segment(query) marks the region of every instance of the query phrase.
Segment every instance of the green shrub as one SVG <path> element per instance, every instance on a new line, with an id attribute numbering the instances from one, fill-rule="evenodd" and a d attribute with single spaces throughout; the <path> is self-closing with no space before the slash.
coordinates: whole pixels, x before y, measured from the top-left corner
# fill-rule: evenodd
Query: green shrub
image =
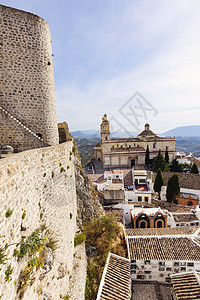
<path id="1" fill-rule="evenodd" d="M 40 220 L 42 220 L 43 214 L 41 211 L 40 216 Z"/>
<path id="2" fill-rule="evenodd" d="M 26 211 L 24 211 L 22 215 L 22 219 L 25 219 L 26 215 Z"/>
<path id="3" fill-rule="evenodd" d="M 5 216 L 7 217 L 5 218 L 8 218 L 12 215 L 13 211 L 14 210 L 8 209 L 6 212 Z"/>
<path id="4" fill-rule="evenodd" d="M 65 171 L 64 167 L 61 167 L 60 171 L 61 173 L 64 172 L 65 172 Z"/>
<path id="5" fill-rule="evenodd" d="M 64 296 L 63 297 L 60 293 L 60 298 L 64 300 L 69 300 L 70 298 L 71 297 L 67 294 Z"/>
<path id="6" fill-rule="evenodd" d="M 5 280 L 8 282 L 12 280 L 11 275 L 13 271 L 13 268 L 11 266 L 11 264 L 10 264 L 5 272 Z"/>
<path id="7" fill-rule="evenodd" d="M 74 239 L 74 244 L 75 248 L 76 246 L 81 244 L 82 242 L 86 240 L 86 237 L 84 233 L 82 232 L 78 233 L 76 233 Z"/>

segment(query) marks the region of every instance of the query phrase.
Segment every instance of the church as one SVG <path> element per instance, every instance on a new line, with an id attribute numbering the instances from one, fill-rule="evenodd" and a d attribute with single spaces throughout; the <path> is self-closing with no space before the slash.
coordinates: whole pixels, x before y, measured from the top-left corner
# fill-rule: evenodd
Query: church
<path id="1" fill-rule="evenodd" d="M 94 157 L 95 161 L 101 162 L 104 169 L 125 168 L 129 168 L 135 166 L 145 166 L 145 158 L 147 146 L 149 147 L 150 159 L 151 159 L 158 155 L 159 149 L 164 156 L 167 149 L 168 150 L 169 158 L 170 163 L 174 159 L 175 155 L 175 138 L 160 137 L 152 131 L 150 129 L 150 124 L 145 124 L 144 130 L 135 138 L 110 138 L 110 125 L 106 113 L 102 119 L 101 127 L 101 140 L 94 148 Z"/>

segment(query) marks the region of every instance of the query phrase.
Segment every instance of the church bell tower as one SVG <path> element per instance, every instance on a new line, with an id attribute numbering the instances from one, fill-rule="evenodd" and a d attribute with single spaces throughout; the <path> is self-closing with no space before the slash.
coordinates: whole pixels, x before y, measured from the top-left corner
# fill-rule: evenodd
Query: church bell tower
<path id="1" fill-rule="evenodd" d="M 102 122 L 100 128 L 101 126 L 101 141 L 105 141 L 110 140 L 110 134 L 109 121 L 107 120 L 107 116 L 106 113 L 102 119 Z"/>

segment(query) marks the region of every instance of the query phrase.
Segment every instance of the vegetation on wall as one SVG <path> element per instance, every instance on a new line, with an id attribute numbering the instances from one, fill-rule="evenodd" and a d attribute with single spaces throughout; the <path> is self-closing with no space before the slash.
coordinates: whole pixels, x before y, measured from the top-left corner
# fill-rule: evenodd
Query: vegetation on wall
<path id="1" fill-rule="evenodd" d="M 123 233 L 121 228 L 113 216 L 104 216 L 95 218 L 91 221 L 84 224 L 83 228 L 86 235 L 86 244 L 88 255 L 88 261 L 87 274 L 85 294 L 85 300 L 91 300 L 96 299 L 96 297 L 101 278 L 106 261 L 109 251 L 111 251 L 122 256 L 126 256 L 126 250 L 125 245 L 123 239 Z"/>

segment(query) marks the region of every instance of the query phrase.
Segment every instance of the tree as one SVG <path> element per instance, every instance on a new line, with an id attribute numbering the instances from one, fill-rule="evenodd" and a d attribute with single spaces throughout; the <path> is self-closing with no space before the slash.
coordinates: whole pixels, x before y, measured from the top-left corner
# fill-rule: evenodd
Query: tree
<path id="1" fill-rule="evenodd" d="M 167 166 L 167 165 L 163 156 L 161 153 L 161 150 L 159 150 L 158 156 L 155 157 L 153 163 L 153 171 L 157 172 L 159 168 L 160 170 L 161 168 L 161 171 L 165 170 Z"/>
<path id="2" fill-rule="evenodd" d="M 145 164 L 148 165 L 149 165 L 150 161 L 149 147 L 147 144 L 145 159 Z"/>
<path id="3" fill-rule="evenodd" d="M 166 195 L 168 203 L 169 202 L 173 202 L 175 201 L 177 196 L 179 195 L 180 191 L 180 189 L 179 178 L 177 174 L 175 174 L 169 178 L 168 182 Z"/>
<path id="4" fill-rule="evenodd" d="M 154 187 L 154 191 L 158 193 L 159 199 L 160 201 L 160 195 L 161 189 L 164 183 L 163 177 L 162 174 L 161 169 L 158 169 L 157 174 L 155 180 Z"/>
<path id="5" fill-rule="evenodd" d="M 191 171 L 191 173 L 198 174 L 199 172 L 198 168 L 195 162 L 192 166 Z"/>
<path id="6" fill-rule="evenodd" d="M 169 157 L 168 150 L 166 148 L 165 155 L 165 160 L 168 165 L 169 163 Z"/>
<path id="7" fill-rule="evenodd" d="M 180 163 L 179 165 L 179 163 L 176 158 L 174 159 L 173 160 L 170 166 L 170 171 L 173 172 L 182 172 L 182 167 Z"/>

